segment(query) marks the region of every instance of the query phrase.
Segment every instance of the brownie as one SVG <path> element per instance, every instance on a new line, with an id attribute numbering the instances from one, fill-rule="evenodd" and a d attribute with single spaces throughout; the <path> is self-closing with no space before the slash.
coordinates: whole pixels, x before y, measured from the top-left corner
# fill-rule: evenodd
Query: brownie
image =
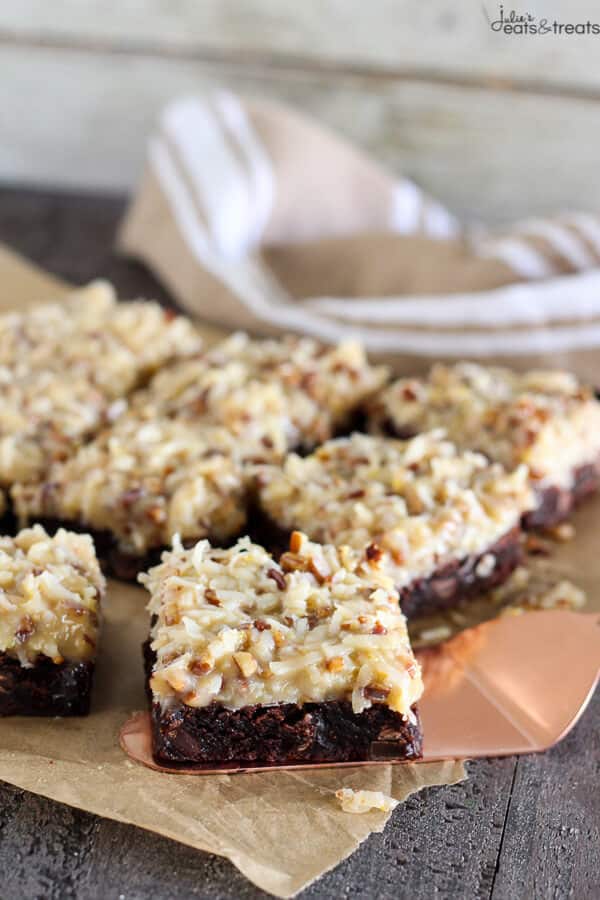
<path id="1" fill-rule="evenodd" d="M 569 517 L 578 504 L 597 491 L 600 486 L 600 457 L 597 463 L 580 466 L 574 470 L 571 488 L 563 488 L 556 486 L 547 487 L 537 492 L 537 503 L 535 509 L 523 516 L 523 526 L 527 529 L 552 527 Z"/>
<path id="2" fill-rule="evenodd" d="M 533 507 L 524 514 L 523 523 L 526 528 L 552 526 L 568 517 L 577 503 L 597 489 L 600 483 L 600 404 L 594 391 L 570 373 L 554 370 L 537 370 L 521 373 L 507 369 L 462 362 L 453 366 L 437 365 L 423 378 L 401 378 L 389 385 L 371 401 L 369 426 L 372 431 L 406 439 L 434 428 L 443 428 L 451 440 L 461 447 L 477 450 L 510 471 L 523 464 L 530 472 Z"/>
<path id="3" fill-rule="evenodd" d="M 96 282 L 64 299 L 64 303 L 48 304 L 0 315 L 0 368 L 2 372 L 2 404 L 0 408 L 0 486 L 46 478 L 50 466 L 70 457 L 93 436 L 121 415 L 127 406 L 126 396 L 146 382 L 152 373 L 173 359 L 181 359 L 200 352 L 201 338 L 194 325 L 185 317 L 174 317 L 155 303 L 135 302 L 117 303 L 113 290 L 105 282 Z"/>
<path id="4" fill-rule="evenodd" d="M 521 531 L 516 526 L 483 552 L 441 566 L 430 576 L 416 579 L 408 585 L 398 588 L 402 610 L 407 619 L 440 612 L 460 605 L 503 583 L 520 563 L 523 557 Z M 258 543 L 262 543 L 277 559 L 289 545 L 290 534 L 276 525 L 260 508 L 254 507 L 251 511 L 249 522 L 251 537 Z M 495 566 L 486 574 L 486 559 L 490 557 L 495 558 Z"/>
<path id="5" fill-rule="evenodd" d="M 158 763 L 197 763 L 226 762 L 285 765 L 300 763 L 346 762 L 386 759 L 419 760 L 422 755 L 422 739 L 415 707 L 413 723 L 384 706 L 374 706 L 359 714 L 354 714 L 349 701 L 331 701 L 323 703 L 285 704 L 270 707 L 252 706 L 231 710 L 215 704 L 200 710 L 183 705 L 163 711 L 158 703 L 152 704 L 152 732 L 154 757 Z"/>
<path id="6" fill-rule="evenodd" d="M 387 576 L 361 573 L 357 557 L 312 543 L 296 532 L 278 564 L 264 549 L 244 538 L 228 550 L 211 548 L 207 541 L 187 550 L 180 545 L 164 556 L 162 564 L 139 578 L 150 591 L 151 635 L 144 648 L 148 693 L 152 714 L 153 751 L 158 762 L 180 764 L 244 764 L 265 765 L 393 759 L 414 760 L 421 756 L 421 736 L 416 704 L 422 690 L 419 667 L 412 653 L 397 594 Z"/>
<path id="7" fill-rule="evenodd" d="M 126 413 L 110 428 L 84 446 L 72 458 L 51 467 L 46 482 L 16 484 L 11 491 L 15 513 L 20 521 L 55 521 L 96 534 L 102 552 L 110 561 L 113 570 L 131 577 L 147 559 L 154 559 L 178 532 L 184 540 L 197 540 L 209 536 L 220 543 L 236 538 L 245 525 L 246 483 L 242 466 L 234 457 L 235 439 L 224 429 L 165 419 L 146 422 Z"/>
<path id="8" fill-rule="evenodd" d="M 523 515 L 521 519 L 522 527 L 526 530 L 552 527 L 568 519 L 576 507 L 600 488 L 600 456 L 596 462 L 583 465 L 574 469 L 571 480 L 572 484 L 569 488 L 553 485 L 543 488 L 534 489 L 535 504 L 534 508 Z M 406 440 L 417 436 L 404 428 L 397 432 L 389 422 L 386 426 L 388 436 Z"/>
<path id="9" fill-rule="evenodd" d="M 0 612 L 0 715 L 32 715 L 59 716 L 83 715 L 88 712 L 97 648 L 101 602 L 105 584 L 90 536 L 59 530 L 52 537 L 39 525 L 22 530 L 14 537 L 0 537 L 0 582 L 2 586 Z"/>
<path id="10" fill-rule="evenodd" d="M 170 417 L 192 422 L 219 424 L 227 428 L 238 440 L 238 451 L 244 459 L 278 462 L 291 449 L 308 450 L 341 431 L 347 431 L 358 418 L 361 405 L 387 381 L 387 369 L 370 364 L 361 346 L 353 341 L 342 342 L 336 346 L 325 346 L 309 338 L 284 335 L 278 339 L 254 340 L 238 332 L 216 345 L 199 358 L 169 367 L 156 375 L 147 389 L 138 393 L 132 400 L 132 409 L 142 419 Z"/>
<path id="11" fill-rule="evenodd" d="M 432 614 L 456 607 L 463 603 L 480 597 L 485 592 L 504 583 L 522 560 L 523 554 L 519 528 L 515 528 L 505 535 L 484 553 L 468 557 L 459 562 L 451 562 L 440 568 L 432 575 L 426 578 L 418 579 L 400 590 L 400 603 L 405 616 L 409 619 Z M 496 563 L 489 573 L 486 573 L 486 560 L 492 556 Z"/>
<path id="12" fill-rule="evenodd" d="M 359 434 L 325 443 L 306 459 L 290 454 L 282 469 L 264 466 L 257 473 L 257 509 L 252 511 L 250 529 L 254 537 L 277 553 L 293 529 L 304 531 L 314 540 L 350 547 L 363 556 L 366 568 L 383 570 L 392 578 L 408 618 L 451 607 L 505 581 L 520 560 L 520 518 L 533 502 L 525 468 L 509 473 L 480 454 L 459 450 L 435 432 L 405 441 Z"/>
<path id="13" fill-rule="evenodd" d="M 5 653 L 0 653 L 0 716 L 18 715 L 23 716 L 79 716 L 88 714 L 90 706 L 90 698 L 94 672 L 94 663 L 89 661 L 83 662 L 68 662 L 56 664 L 46 657 L 39 657 L 31 667 L 23 667 L 17 659 L 10 657 Z"/>

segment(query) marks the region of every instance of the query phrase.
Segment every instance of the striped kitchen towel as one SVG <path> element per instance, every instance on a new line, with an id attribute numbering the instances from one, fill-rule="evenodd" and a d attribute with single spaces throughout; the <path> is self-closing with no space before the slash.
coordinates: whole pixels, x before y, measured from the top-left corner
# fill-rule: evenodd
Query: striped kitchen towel
<path id="1" fill-rule="evenodd" d="M 168 105 L 150 142 L 146 170 L 119 232 L 119 250 L 146 263 L 190 314 L 223 327 L 269 335 L 291 330 L 331 342 L 358 335 L 370 353 L 392 362 L 397 371 L 419 371 L 440 359 L 483 358 L 524 368 L 539 365 L 567 366 L 596 381 L 600 380 L 600 216 L 578 213 L 521 222 L 502 233 L 463 228 L 452 213 L 406 178 L 395 177 L 356 148 L 313 121 L 278 104 L 221 93 L 205 98 L 185 98 Z"/>

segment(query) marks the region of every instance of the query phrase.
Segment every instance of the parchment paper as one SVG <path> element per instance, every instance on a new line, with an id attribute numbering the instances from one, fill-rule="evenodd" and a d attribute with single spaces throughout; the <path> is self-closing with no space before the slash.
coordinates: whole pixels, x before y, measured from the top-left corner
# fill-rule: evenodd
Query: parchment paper
<path id="1" fill-rule="evenodd" d="M 350 854 L 373 831 L 382 831 L 390 815 L 379 812 L 357 815 L 342 812 L 332 793 L 341 786 L 382 791 L 401 800 L 423 787 L 455 783 L 466 777 L 462 762 L 295 772 L 279 772 L 251 775 L 195 777 L 159 774 L 129 761 L 118 746 L 117 731 L 131 712 L 145 706 L 140 646 L 148 630 L 144 590 L 117 582 L 110 582 L 91 716 L 83 719 L 0 719 L 0 780 L 91 812 L 148 829 L 202 850 L 226 856 L 256 885 L 280 897 L 290 897 Z M 65 286 L 0 246 L 1 309 L 20 308 L 33 302 L 59 298 Z M 301 840 L 288 840 L 295 833 Z"/>

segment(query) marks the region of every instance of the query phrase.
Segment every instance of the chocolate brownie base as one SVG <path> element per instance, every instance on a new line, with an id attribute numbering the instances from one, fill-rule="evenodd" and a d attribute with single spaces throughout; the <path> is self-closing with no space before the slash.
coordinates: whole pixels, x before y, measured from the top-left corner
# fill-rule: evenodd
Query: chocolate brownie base
<path id="1" fill-rule="evenodd" d="M 54 664 L 50 659 L 40 656 L 33 667 L 24 667 L 15 659 L 4 653 L 0 653 L 0 716 L 18 715 L 25 716 L 79 716 L 89 714 L 90 700 L 94 669 L 94 662 L 87 662 Z"/>
<path id="2" fill-rule="evenodd" d="M 267 707 L 251 706 L 230 710 L 215 704 L 199 709 L 182 705 L 163 711 L 158 703 L 152 704 L 152 731 L 154 756 L 158 762 L 191 763 L 221 763 L 225 762 L 275 764 L 362 761 L 378 758 L 416 760 L 422 756 L 422 741 L 419 725 L 410 723 L 383 704 L 374 705 L 358 714 L 353 713 L 351 703 L 345 700 L 300 705 L 289 703 Z"/>
<path id="3" fill-rule="evenodd" d="M 451 562 L 439 569 L 430 577 L 418 579 L 400 590 L 400 601 L 402 609 L 407 619 L 434 614 L 460 605 L 505 582 L 521 561 L 523 555 L 519 528 L 514 528 L 482 554 L 469 556 L 461 561 Z M 480 564 L 484 567 L 483 559 L 491 555 L 496 560 L 493 569 L 487 574 L 480 569 Z"/>
<path id="4" fill-rule="evenodd" d="M 570 490 L 552 486 L 538 492 L 538 505 L 536 509 L 525 515 L 523 519 L 523 526 L 527 529 L 552 527 L 568 518 L 578 504 L 600 488 L 600 461 L 577 468 L 574 473 L 574 484 Z"/>
<path id="5" fill-rule="evenodd" d="M 181 704 L 163 711 L 158 703 L 151 703 L 153 752 L 157 762 L 175 764 L 237 763 L 282 765 L 300 763 L 363 761 L 377 759 L 418 760 L 422 755 L 422 738 L 417 710 L 413 706 L 416 722 L 411 723 L 385 705 L 376 704 L 356 715 L 349 701 L 330 701 L 300 705 L 289 703 L 266 707 L 254 705 L 237 709 L 228 709 L 216 704 L 201 708 L 193 708 Z M 146 673 L 148 680 L 155 658 L 147 641 L 143 647 Z M 146 681 L 149 699 L 152 694 Z"/>

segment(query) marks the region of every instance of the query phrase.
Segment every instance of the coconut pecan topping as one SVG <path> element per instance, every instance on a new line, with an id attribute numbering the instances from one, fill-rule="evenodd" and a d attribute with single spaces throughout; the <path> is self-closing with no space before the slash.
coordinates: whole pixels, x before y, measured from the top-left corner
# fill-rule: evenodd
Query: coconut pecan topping
<path id="1" fill-rule="evenodd" d="M 43 655 L 57 663 L 66 660 L 76 662 L 93 658 L 96 649 L 99 618 L 99 604 L 104 592 L 105 582 L 99 568 L 91 538 L 87 535 L 71 533 L 61 529 L 51 538 L 40 525 L 24 530 L 13 537 L 0 537 L 0 651 L 16 657 L 24 667 L 34 664 L 38 656 Z"/>
<path id="2" fill-rule="evenodd" d="M 529 469 L 531 478 L 538 488 L 553 485 L 568 489 L 572 488 L 575 470 L 581 466 L 596 462 L 600 456 L 600 406 L 592 389 L 580 384 L 572 373 L 554 370 L 537 370 L 521 373 L 504 368 L 486 367 L 465 361 L 454 366 L 436 365 L 425 379 L 400 379 L 382 391 L 372 403 L 371 427 L 375 430 L 391 428 L 400 435 L 421 433 L 438 428 L 444 428 L 448 437 L 460 447 L 479 451 L 511 470 L 524 463 Z"/>
<path id="3" fill-rule="evenodd" d="M 269 553 L 245 537 L 229 549 L 212 548 L 206 540 L 187 550 L 177 540 L 172 551 L 163 554 L 162 563 L 139 578 L 151 594 L 149 609 L 153 618 L 151 637 L 156 660 L 150 682 L 154 699 L 166 707 L 177 702 L 197 707 L 217 702 L 228 708 L 283 703 L 303 703 L 342 699 L 350 700 L 356 713 L 379 701 L 408 716 L 422 689 L 418 665 L 410 649 L 405 620 L 399 608 L 398 595 L 387 575 L 362 575 L 360 554 L 347 552 L 344 556 L 333 547 L 315 545 L 299 532 L 293 539 L 294 551 L 287 554 L 289 564 L 284 571 L 277 570 Z M 216 592 L 221 604 L 216 608 L 208 598 Z"/>

